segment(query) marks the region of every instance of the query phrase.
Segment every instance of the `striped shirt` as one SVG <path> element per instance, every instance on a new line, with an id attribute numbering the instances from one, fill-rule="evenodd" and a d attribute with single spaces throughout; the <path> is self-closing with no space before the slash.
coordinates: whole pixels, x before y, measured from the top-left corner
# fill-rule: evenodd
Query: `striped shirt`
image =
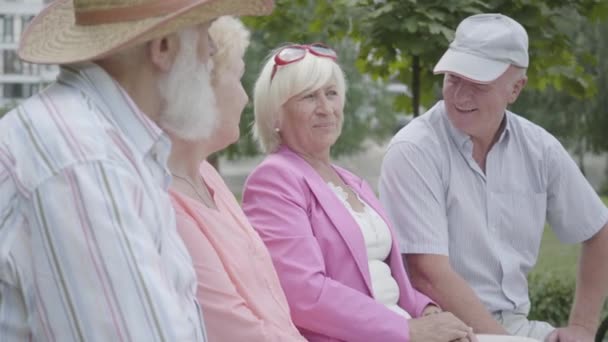
<path id="1" fill-rule="evenodd" d="M 0 341 L 206 341 L 202 320 L 195 298 L 196 279 L 191 260 L 175 229 L 175 217 L 167 191 L 170 178 L 166 165 L 170 149 L 169 138 L 140 111 L 116 82 L 95 64 L 84 64 L 77 67 L 63 67 L 56 83 L 10 112 L 0 120 Z"/>
<path id="2" fill-rule="evenodd" d="M 449 256 L 451 265 L 471 286 L 490 312 L 507 311 L 527 313 L 529 306 L 527 275 L 536 262 L 546 219 L 562 243 L 577 243 L 590 238 L 608 222 L 608 210 L 586 180 L 567 152 L 557 140 L 542 128 L 510 112 L 506 111 L 506 126 L 498 140 L 487 155 L 485 174 L 472 157 L 472 143 L 470 138 L 452 126 L 445 112 L 444 104 L 441 100 L 432 109 L 403 128 L 390 143 L 382 165 L 379 188 L 381 199 L 395 225 L 402 253 L 421 254 L 433 254 Z"/>

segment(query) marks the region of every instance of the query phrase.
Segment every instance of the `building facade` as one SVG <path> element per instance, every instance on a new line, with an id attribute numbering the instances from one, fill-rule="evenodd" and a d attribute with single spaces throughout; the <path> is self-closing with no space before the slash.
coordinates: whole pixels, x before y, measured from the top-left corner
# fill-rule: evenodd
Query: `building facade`
<path id="1" fill-rule="evenodd" d="M 9 107 L 34 94 L 56 78 L 58 71 L 58 67 L 54 65 L 40 65 L 23 62 L 17 57 L 17 50 L 20 36 L 29 22 L 45 5 L 43 0 L 0 0 L 0 107 Z"/>

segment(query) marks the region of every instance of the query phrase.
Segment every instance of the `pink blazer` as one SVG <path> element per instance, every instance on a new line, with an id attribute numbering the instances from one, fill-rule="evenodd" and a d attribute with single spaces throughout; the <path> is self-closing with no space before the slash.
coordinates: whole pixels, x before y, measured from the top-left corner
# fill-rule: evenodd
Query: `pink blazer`
<path id="1" fill-rule="evenodd" d="M 281 147 L 279 151 L 268 156 L 252 173 L 247 179 L 243 195 L 243 208 L 252 225 L 260 235 L 269 250 L 289 304 L 294 323 L 309 341 L 409 341 L 408 321 L 372 298 L 372 291 L 366 249 L 361 231 L 354 219 L 317 172 L 303 159 L 286 147 Z M 361 179 L 341 168 L 334 166 L 335 170 L 348 185 L 387 222 L 393 236 L 392 248 L 387 261 L 400 290 L 399 305 L 413 316 L 418 317 L 431 300 L 413 288 L 405 272 L 392 227 L 385 213 L 370 187 Z"/>

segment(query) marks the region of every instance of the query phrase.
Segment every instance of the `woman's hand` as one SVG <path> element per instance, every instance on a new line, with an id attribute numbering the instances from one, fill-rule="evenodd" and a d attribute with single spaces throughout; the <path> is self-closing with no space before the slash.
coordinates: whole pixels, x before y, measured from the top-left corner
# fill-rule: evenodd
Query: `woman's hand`
<path id="1" fill-rule="evenodd" d="M 430 304 L 426 306 L 422 312 L 421 316 L 426 316 L 439 313 L 443 311 L 440 308 L 433 304 Z"/>
<path id="2" fill-rule="evenodd" d="M 449 312 L 439 312 L 441 313 L 431 314 L 422 317 L 409 320 L 410 338 L 410 342 L 449 342 L 453 341 L 464 342 L 464 341 L 477 342 L 477 339 L 473 333 L 472 329 Z"/>

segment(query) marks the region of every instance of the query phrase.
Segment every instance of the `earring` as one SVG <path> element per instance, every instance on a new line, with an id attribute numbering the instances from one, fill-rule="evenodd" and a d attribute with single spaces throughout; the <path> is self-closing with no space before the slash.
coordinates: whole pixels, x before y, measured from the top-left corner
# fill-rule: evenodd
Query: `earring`
<path id="1" fill-rule="evenodd" d="M 276 133 L 279 133 L 280 132 L 280 128 L 277 127 L 274 129 Z"/>

